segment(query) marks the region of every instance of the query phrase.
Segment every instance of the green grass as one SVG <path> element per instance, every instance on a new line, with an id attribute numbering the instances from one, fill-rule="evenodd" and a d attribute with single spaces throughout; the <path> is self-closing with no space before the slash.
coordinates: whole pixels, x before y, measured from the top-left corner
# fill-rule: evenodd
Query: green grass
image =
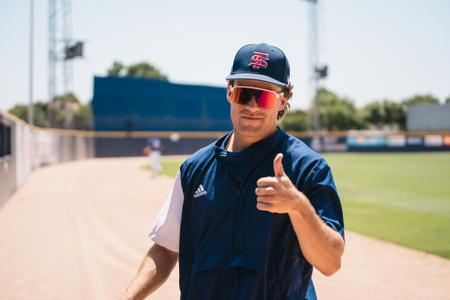
<path id="1" fill-rule="evenodd" d="M 161 165 L 163 172 L 163 174 L 171 177 L 175 177 L 178 171 L 181 164 L 186 158 L 187 157 L 175 156 L 163 156 L 161 160 Z M 141 167 L 141 168 L 146 171 L 150 171 L 150 164 L 146 164 Z"/>
<path id="2" fill-rule="evenodd" d="M 338 190 L 343 204 L 346 229 L 350 230 L 444 257 L 450 258 L 450 153 L 395 153 L 365 154 L 342 153 L 324 155 L 331 166 Z M 181 163 L 184 159 L 180 157 L 163 157 L 162 162 L 164 173 L 170 176 L 175 176 Z"/>
<path id="3" fill-rule="evenodd" d="M 346 228 L 364 234 L 444 257 L 450 258 L 450 153 L 428 153 L 352 154 L 329 154 L 325 156 L 332 168 L 337 186 L 343 203 Z"/>
<path id="4" fill-rule="evenodd" d="M 162 167 L 163 169 L 163 173 L 166 175 L 173 177 L 175 177 L 178 171 L 181 164 L 185 159 L 186 158 L 175 157 L 171 157 L 173 158 L 164 158 L 161 162 Z"/>

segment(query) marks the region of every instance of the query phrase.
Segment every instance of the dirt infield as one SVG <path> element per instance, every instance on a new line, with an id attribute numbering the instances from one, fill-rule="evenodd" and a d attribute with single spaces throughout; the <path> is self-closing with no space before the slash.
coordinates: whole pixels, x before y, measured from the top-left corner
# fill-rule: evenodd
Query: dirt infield
<path id="1" fill-rule="evenodd" d="M 43 168 L 34 172 L 27 181 L 0 210 L 0 299 L 117 299 L 137 269 L 139 262 L 151 243 L 146 237 L 148 230 L 172 183 L 172 179 L 166 177 L 150 178 L 147 172 L 141 171 L 141 166 L 148 161 L 144 158 L 126 158 L 122 159 L 95 159 Z M 444 259 L 347 232 L 347 246 L 342 268 L 336 275 L 326 278 L 316 271 L 314 277 L 319 299 L 450 299 L 450 261 Z M 179 299 L 178 272 L 174 271 L 166 284 L 148 299 Z"/>

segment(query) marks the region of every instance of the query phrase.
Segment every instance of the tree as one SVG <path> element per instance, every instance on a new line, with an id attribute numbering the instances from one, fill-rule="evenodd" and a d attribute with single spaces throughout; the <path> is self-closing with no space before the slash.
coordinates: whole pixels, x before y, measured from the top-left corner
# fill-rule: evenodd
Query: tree
<path id="1" fill-rule="evenodd" d="M 307 111 L 304 111 L 299 109 L 299 110 L 288 111 L 288 112 L 284 117 L 280 125 L 284 130 L 291 131 L 306 131 L 311 129 L 311 118 Z"/>
<path id="2" fill-rule="evenodd" d="M 91 130 L 93 121 L 92 114 L 92 107 L 91 102 L 87 104 L 81 104 L 80 109 L 75 112 L 74 117 L 74 128 L 81 130 Z"/>
<path id="3" fill-rule="evenodd" d="M 393 101 L 388 100 L 384 100 L 380 102 L 376 101 L 368 104 L 361 109 L 361 114 L 363 118 L 364 122 L 378 128 L 383 128 L 381 127 L 388 126 L 393 127 L 397 126 L 400 128 L 404 129 L 406 117 L 405 112 L 401 104 Z"/>
<path id="4" fill-rule="evenodd" d="M 82 104 L 73 93 L 68 93 L 64 95 L 57 95 L 50 103 L 38 102 L 34 103 L 33 107 L 34 117 L 34 125 L 41 127 L 61 128 L 70 129 L 90 130 L 92 127 L 92 119 L 91 104 Z M 28 106 L 19 104 L 8 111 L 24 121 L 28 121 Z"/>
<path id="5" fill-rule="evenodd" d="M 42 102 L 35 102 L 33 105 L 33 116 L 34 124 L 35 126 L 44 127 L 48 127 L 49 125 L 48 119 L 47 116 L 48 112 L 47 109 L 47 104 Z M 28 105 L 18 104 L 8 111 L 12 114 L 26 122 L 28 121 Z"/>
<path id="6" fill-rule="evenodd" d="M 50 119 L 50 123 L 51 127 L 58 128 L 75 129 L 74 118 L 75 113 L 81 108 L 81 104 L 77 97 L 72 93 L 67 93 L 67 94 L 55 96 L 53 100 L 49 104 Z"/>
<path id="7" fill-rule="evenodd" d="M 406 108 L 409 106 L 417 104 L 440 104 L 439 99 L 429 94 L 425 94 L 427 95 L 416 95 L 409 98 L 407 98 L 402 101 L 402 105 Z"/>
<path id="8" fill-rule="evenodd" d="M 107 75 L 110 76 L 121 76 L 125 70 L 124 66 L 121 62 L 115 61 L 114 60 L 113 65 L 110 69 L 107 70 Z"/>
<path id="9" fill-rule="evenodd" d="M 320 128 L 328 130 L 340 130 L 361 129 L 366 127 L 352 100 L 345 98 L 338 97 L 336 94 L 324 88 L 320 88 L 317 94 L 316 102 L 319 112 L 319 116 Z"/>
<path id="10" fill-rule="evenodd" d="M 157 79 L 167 81 L 168 79 L 167 75 L 163 74 L 161 71 L 151 64 L 146 62 L 142 62 L 130 65 L 126 68 L 121 62 L 115 61 L 110 69 L 107 70 L 108 76 L 120 76 L 118 77 L 124 76 L 139 77 Z"/>
<path id="11" fill-rule="evenodd" d="M 382 106 L 380 102 L 373 102 L 368 104 L 362 108 L 362 112 L 364 120 L 370 124 L 375 126 L 379 126 L 383 123 L 384 119 L 384 112 Z"/>
<path id="12" fill-rule="evenodd" d="M 28 119 L 28 105 L 18 104 L 9 110 L 9 114 L 10 113 L 23 120 L 23 121 L 27 121 Z"/>
<path id="13" fill-rule="evenodd" d="M 399 103 L 393 101 L 385 100 L 383 101 L 384 115 L 384 123 L 387 124 L 399 124 L 401 125 L 405 120 L 405 115 L 404 111 Z"/>
<path id="14" fill-rule="evenodd" d="M 448 96 L 445 100 L 444 104 L 445 103 L 446 104 L 450 104 L 450 96 Z"/>

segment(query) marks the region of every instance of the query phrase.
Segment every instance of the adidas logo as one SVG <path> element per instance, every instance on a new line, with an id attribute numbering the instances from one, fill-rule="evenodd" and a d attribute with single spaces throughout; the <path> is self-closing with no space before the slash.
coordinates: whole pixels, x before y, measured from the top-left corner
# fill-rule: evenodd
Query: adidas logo
<path id="1" fill-rule="evenodd" d="M 197 198 L 201 196 L 206 194 L 207 193 L 202 184 L 200 184 L 193 196 L 195 198 Z"/>

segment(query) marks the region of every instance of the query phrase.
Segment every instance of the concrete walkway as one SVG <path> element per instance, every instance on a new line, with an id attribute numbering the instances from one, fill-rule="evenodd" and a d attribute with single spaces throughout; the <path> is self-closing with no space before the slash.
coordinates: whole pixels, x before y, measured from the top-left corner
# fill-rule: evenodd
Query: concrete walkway
<path id="1" fill-rule="evenodd" d="M 96 159 L 53 166 L 35 171 L 20 190 L 0 209 L 0 299 L 93 299 L 97 300 L 117 299 L 136 271 L 140 261 L 151 243 L 147 238 L 147 232 L 172 183 L 172 179 L 165 177 L 151 179 L 147 172 L 142 171 L 141 167 L 148 161 L 144 158 L 127 158 L 123 159 Z M 450 299 L 450 261 L 352 233 L 347 231 L 347 247 L 341 271 L 328 279 L 316 271 L 314 277 L 320 299 Z M 148 299 L 179 299 L 177 268 L 163 287 Z"/>

